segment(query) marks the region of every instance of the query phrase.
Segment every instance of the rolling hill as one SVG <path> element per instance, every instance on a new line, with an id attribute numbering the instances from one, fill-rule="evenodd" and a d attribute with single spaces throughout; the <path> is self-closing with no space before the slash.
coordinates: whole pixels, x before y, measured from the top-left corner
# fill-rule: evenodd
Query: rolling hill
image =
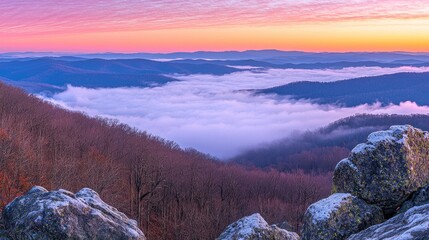
<path id="1" fill-rule="evenodd" d="M 343 62 L 361 62 L 370 61 L 386 63 L 394 62 L 395 63 L 416 63 L 429 62 L 429 53 L 401 52 L 346 52 L 342 53 L 332 52 L 312 52 L 268 50 L 227 51 L 221 51 L 217 52 L 209 51 L 185 52 L 163 53 L 112 53 L 112 52 L 88 54 L 72 54 L 48 52 L 20 52 L 0 53 L 0 58 L 6 59 L 17 58 L 35 58 L 44 56 L 47 57 L 57 57 L 70 56 L 89 59 L 97 58 L 108 59 L 133 59 L 137 58 L 144 59 L 206 59 L 229 60 L 245 60 L 252 59 L 276 64 L 291 63 L 297 64 L 304 63 L 320 63 Z"/>
<path id="2" fill-rule="evenodd" d="M 161 62 L 139 59 L 112 60 L 94 59 L 89 59 L 68 61 L 51 58 L 40 58 L 38 59 L 0 62 L 0 79 L 1 79 L 13 85 L 21 87 L 32 93 L 37 93 L 45 91 L 50 92 L 56 92 L 65 88 L 67 84 L 84 87 L 91 88 L 126 87 L 147 87 L 162 84 L 177 80 L 172 77 L 164 76 L 176 74 L 184 75 L 193 74 L 203 74 L 222 75 L 236 72 L 241 70 L 234 68 L 215 64 L 205 63 L 199 64 L 179 63 Z"/>
<path id="3" fill-rule="evenodd" d="M 310 131 L 287 138 L 271 144 L 254 149 L 249 150 L 230 160 L 232 162 L 239 163 L 246 166 L 251 166 L 261 168 L 272 168 L 288 172 L 300 171 L 313 172 L 328 172 L 333 171 L 336 164 L 342 159 L 348 156 L 350 150 L 359 143 L 364 142 L 369 133 L 376 131 L 388 129 L 391 125 L 398 125 L 409 124 L 424 130 L 429 130 L 429 115 L 375 115 L 363 114 L 341 119 L 315 131 Z"/>
<path id="4" fill-rule="evenodd" d="M 429 105 L 429 99 L 426 94 L 429 90 L 429 72 L 423 73 L 401 73 L 371 77 L 366 77 L 354 79 L 323 83 L 324 82 L 297 82 L 272 88 L 254 91 L 257 94 L 273 94 L 279 96 L 286 96 L 295 100 L 308 100 L 320 104 L 332 104 L 350 107 L 365 104 L 373 104 L 379 102 L 383 105 L 396 104 L 407 101 L 411 101 L 415 102 L 419 105 Z"/>
<path id="5" fill-rule="evenodd" d="M 204 64 L 202 63 L 211 64 L 215 64 L 227 66 L 247 66 L 259 68 L 287 69 L 339 69 L 355 67 L 372 67 L 395 68 L 404 66 L 421 67 L 425 67 L 429 66 L 429 62 L 412 61 L 412 60 L 402 62 L 402 61 L 391 62 L 363 61 L 349 61 L 327 62 L 301 63 L 280 63 L 282 64 L 270 63 L 269 61 L 255 60 L 250 59 L 248 60 L 215 60 L 193 59 L 186 59 L 182 60 L 176 60 L 170 61 L 176 63 L 183 63 Z"/>

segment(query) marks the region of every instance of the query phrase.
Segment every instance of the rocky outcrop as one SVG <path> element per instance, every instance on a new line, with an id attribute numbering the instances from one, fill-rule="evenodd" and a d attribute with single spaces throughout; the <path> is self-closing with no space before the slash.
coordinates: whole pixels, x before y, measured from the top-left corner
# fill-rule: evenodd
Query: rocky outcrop
<path id="1" fill-rule="evenodd" d="M 144 240 L 145 236 L 137 226 L 136 222 L 127 218 L 125 214 L 110 206 L 103 202 L 95 191 L 85 188 L 74 194 L 65 190 L 49 191 L 41 187 L 34 187 L 24 195 L 17 198 L 3 209 L 3 216 L 6 230 L 11 239 L 31 239 L 36 240 L 41 239 L 45 240 L 52 239 L 135 239 Z"/>
<path id="2" fill-rule="evenodd" d="M 340 193 L 336 193 L 325 199 L 319 201 L 311 205 L 307 210 L 304 216 L 304 222 L 302 234 L 301 236 L 303 240 L 312 240 L 316 239 L 321 240 L 339 240 L 344 239 L 351 235 L 367 228 L 368 227 L 382 222 L 384 218 L 381 208 L 373 205 L 369 205 L 362 200 L 355 197 L 350 194 Z"/>
<path id="3" fill-rule="evenodd" d="M 414 207 L 405 212 L 398 215 L 381 224 L 373 226 L 363 231 L 351 236 L 347 240 L 425 240 L 429 239 L 429 204 L 420 206 Z"/>
<path id="4" fill-rule="evenodd" d="M 423 240 L 429 239 L 429 134 L 410 126 L 393 126 L 389 130 L 376 132 L 369 135 L 367 142 L 356 146 L 348 158 L 341 161 L 334 170 L 334 194 L 311 205 L 305 213 L 302 234 L 302 240 L 384 240 L 406 239 Z M 146 239 L 134 220 L 129 219 L 122 213 L 102 201 L 95 191 L 85 188 L 74 194 L 65 190 L 49 191 L 41 187 L 34 187 L 23 196 L 16 199 L 5 207 L 0 218 L 0 240 L 19 239 L 142 239 Z M 257 213 L 241 219 L 229 225 L 217 240 L 296 240 L 301 238 L 295 233 L 284 229 L 287 223 L 278 226 L 269 224 Z"/>
<path id="5" fill-rule="evenodd" d="M 271 226 L 264 220 L 260 214 L 257 213 L 250 216 L 245 217 L 229 225 L 217 240 L 299 240 L 298 234 L 279 228 L 275 225 Z"/>
<path id="6" fill-rule="evenodd" d="M 422 205 L 429 204 L 429 185 L 427 186 L 422 188 L 415 192 L 410 199 L 405 202 L 404 203 L 400 209 L 400 213 L 404 212 L 413 207 Z"/>
<path id="7" fill-rule="evenodd" d="M 429 133 L 422 131 L 406 124 L 405 126 L 392 126 L 389 130 L 376 132 L 369 135 L 366 143 L 359 144 L 352 151 L 349 157 L 339 162 L 335 169 L 333 180 L 335 194 L 312 205 L 308 208 L 304 218 L 304 224 L 302 232 L 302 239 L 338 240 L 349 239 L 353 240 L 368 239 L 378 240 L 385 239 L 429 239 Z M 389 219 L 383 224 L 384 218 Z"/>
<path id="8" fill-rule="evenodd" d="M 334 191 L 344 193 L 349 193 L 362 199 L 370 204 L 374 204 L 381 207 L 387 216 L 393 215 L 402 204 L 413 192 L 429 183 L 429 134 L 413 127 L 407 125 L 405 126 L 392 126 L 389 130 L 376 132 L 369 135 L 366 143 L 359 144 L 353 149 L 351 154 L 348 158 L 341 161 L 337 166 L 334 172 Z"/>

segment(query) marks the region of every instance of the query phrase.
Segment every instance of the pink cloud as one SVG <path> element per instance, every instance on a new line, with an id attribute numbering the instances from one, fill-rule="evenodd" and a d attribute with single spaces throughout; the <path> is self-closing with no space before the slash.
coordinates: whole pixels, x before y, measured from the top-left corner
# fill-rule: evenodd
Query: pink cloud
<path id="1" fill-rule="evenodd" d="M 352 0 L 348 1 L 332 0 L 324 0 L 320 1 L 312 0 L 295 1 L 289 0 L 250 0 L 246 1 L 230 0 L 206 1 L 184 0 L 148 0 L 144 1 L 136 0 L 77 1 L 57 0 L 42 0 L 36 1 L 20 0 L 0 1 L 0 31 L 4 34 L 31 34 L 106 31 L 120 31 L 162 29 L 173 28 L 236 25 L 275 25 L 303 23 L 371 19 L 429 19 L 429 6 L 425 0 Z"/>

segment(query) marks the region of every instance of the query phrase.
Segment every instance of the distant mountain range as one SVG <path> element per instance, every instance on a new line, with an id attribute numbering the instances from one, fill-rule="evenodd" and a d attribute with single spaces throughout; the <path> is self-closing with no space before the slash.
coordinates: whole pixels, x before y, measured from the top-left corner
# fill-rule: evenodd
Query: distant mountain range
<path id="1" fill-rule="evenodd" d="M 255 60 L 215 60 L 193 59 L 187 59 L 183 60 L 173 60 L 169 62 L 177 63 L 204 64 L 215 64 L 227 66 L 246 66 L 258 68 L 288 69 L 338 69 L 354 67 L 376 67 L 393 68 L 405 66 L 420 67 L 429 67 L 429 62 L 417 61 L 412 61 L 410 60 L 402 62 L 401 61 L 387 62 L 365 61 L 361 61 L 355 62 L 351 61 L 329 62 L 303 63 L 287 63 L 279 64 Z"/>
<path id="2" fill-rule="evenodd" d="M 224 60 L 249 60 L 247 59 L 260 60 L 266 62 L 278 64 L 291 63 L 297 64 L 304 63 L 321 63 L 344 62 L 359 62 L 372 61 L 384 63 L 417 64 L 424 62 L 429 62 L 429 53 L 388 52 L 357 52 L 335 53 L 324 52 L 320 53 L 293 51 L 265 50 L 249 50 L 247 51 L 232 51 L 212 52 L 208 51 L 190 52 L 160 53 L 105 53 L 83 54 L 63 53 L 43 52 L 39 53 L 35 52 L 16 52 L 0 54 L 0 59 L 23 58 L 50 57 L 69 57 L 88 58 L 119 59 L 131 59 L 135 58 L 152 59 L 201 59 Z"/>
<path id="3" fill-rule="evenodd" d="M 91 88 L 126 87 L 149 87 L 176 81 L 174 75 L 206 74 L 215 75 L 223 75 L 243 71 L 263 71 L 267 69 L 340 69 L 350 67 L 383 67 L 394 68 L 404 66 L 429 67 L 429 54 L 393 52 L 381 53 L 316 53 L 270 50 L 253 51 L 199 52 L 187 53 L 183 52 L 162 54 L 146 53 L 123 54 L 117 53 L 77 54 L 53 53 L 6 53 L 0 54 L 0 80 L 22 88 L 31 93 L 41 93 L 50 94 L 65 90 L 68 84 Z M 427 88 L 427 74 L 418 74 L 405 73 L 401 74 L 358 79 L 328 83 L 301 82 L 258 91 L 261 94 L 268 94 L 287 95 L 294 99 L 306 99 L 323 104 L 336 104 L 350 106 L 379 101 L 386 104 L 410 100 L 423 104 L 429 104 L 424 92 Z"/>
<path id="4" fill-rule="evenodd" d="M 308 100 L 320 104 L 332 104 L 344 106 L 355 106 L 365 104 L 371 104 L 379 102 L 383 105 L 394 104 L 398 104 L 405 101 L 411 101 L 415 102 L 419 105 L 429 105 L 428 90 L 429 92 L 429 72 L 423 73 L 401 73 L 371 77 L 366 77 L 340 81 L 324 83 L 320 82 L 297 82 L 262 90 L 254 91 L 258 94 L 274 94 L 280 96 L 284 96 L 296 100 Z"/>
<path id="5" fill-rule="evenodd" d="M 56 92 L 65 88 L 67 84 L 91 88 L 108 87 L 145 87 L 162 84 L 172 81 L 176 81 L 176 78 L 164 76 L 170 74 L 180 74 L 184 75 L 195 74 L 202 74 L 221 75 L 241 71 L 240 69 L 215 64 L 205 63 L 195 64 L 167 62 L 162 62 L 140 59 L 119 59 L 115 60 L 93 59 L 89 59 L 68 61 L 50 58 L 41 58 L 32 60 L 20 60 L 0 62 L 0 79 L 13 85 L 21 87 L 32 93 L 49 92 Z"/>

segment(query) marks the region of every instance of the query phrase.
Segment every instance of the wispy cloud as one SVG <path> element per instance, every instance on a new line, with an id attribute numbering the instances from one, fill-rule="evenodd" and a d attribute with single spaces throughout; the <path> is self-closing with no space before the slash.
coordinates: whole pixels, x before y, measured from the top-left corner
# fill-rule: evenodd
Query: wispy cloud
<path id="1" fill-rule="evenodd" d="M 373 19 L 429 19 L 429 6 L 425 0 L 353 0 L 349 1 L 329 0 L 303 0 L 299 1 L 283 0 L 250 0 L 246 1 L 232 0 L 205 1 L 185 0 L 126 0 L 87 1 L 47 0 L 32 1 L 26 0 L 16 0 L 12 1 L 0 1 L 0 32 L 12 34 L 30 34 L 98 31 L 121 31 L 192 27 L 222 26 L 231 25 L 273 25 L 294 23 L 343 21 Z"/>
<path id="2" fill-rule="evenodd" d="M 418 106 L 414 103 L 407 102 L 397 106 L 381 107 L 377 105 L 372 106 L 364 105 L 352 108 L 339 108 L 331 106 L 322 106 L 306 102 L 289 102 L 285 100 L 281 101 L 265 96 L 254 96 L 246 92 L 236 90 L 272 87 L 290 82 L 303 80 L 322 81 L 332 81 L 354 77 L 378 75 L 403 71 L 425 71 L 429 69 L 405 68 L 394 69 L 378 68 L 349 68 L 340 70 L 270 70 L 264 73 L 243 72 L 219 77 L 214 76 L 200 75 L 181 77 L 182 81 L 171 83 L 161 87 L 143 89 L 139 88 L 93 89 L 69 87 L 67 91 L 56 95 L 50 100 L 67 108 L 86 112 L 91 115 L 97 115 L 116 119 L 148 132 L 177 142 L 183 147 L 192 147 L 204 152 L 223 158 L 231 157 L 248 148 L 283 138 L 297 131 L 303 131 L 317 128 L 340 118 L 360 113 L 394 113 L 398 114 L 421 113 L 429 113 L 429 108 Z"/>

